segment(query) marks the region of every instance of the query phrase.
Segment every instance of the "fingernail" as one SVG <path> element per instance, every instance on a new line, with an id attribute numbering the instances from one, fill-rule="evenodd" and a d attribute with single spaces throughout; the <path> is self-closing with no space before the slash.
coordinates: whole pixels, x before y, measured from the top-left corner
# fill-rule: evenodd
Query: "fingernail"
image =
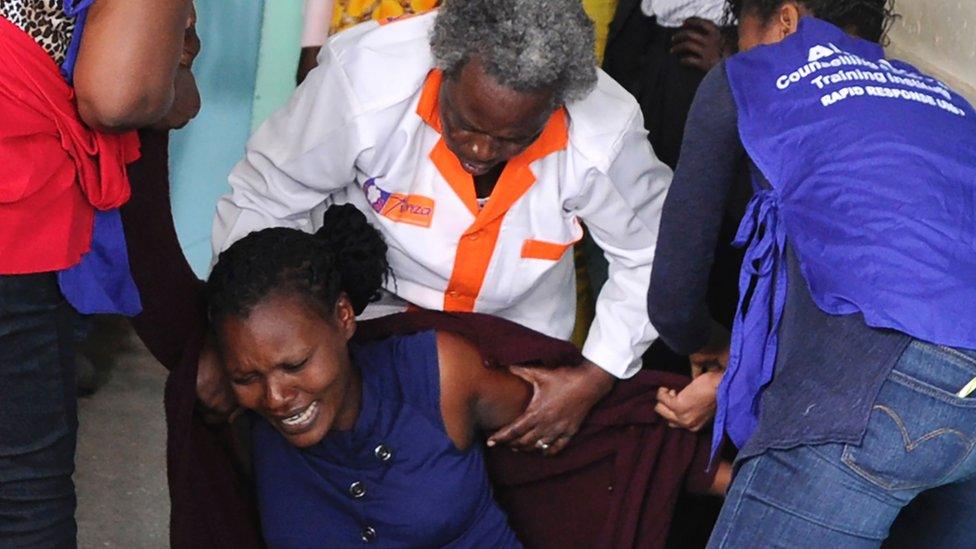
<path id="1" fill-rule="evenodd" d="M 489 447 L 494 447 L 496 443 L 495 442 L 494 440 L 488 440 L 486 444 Z"/>

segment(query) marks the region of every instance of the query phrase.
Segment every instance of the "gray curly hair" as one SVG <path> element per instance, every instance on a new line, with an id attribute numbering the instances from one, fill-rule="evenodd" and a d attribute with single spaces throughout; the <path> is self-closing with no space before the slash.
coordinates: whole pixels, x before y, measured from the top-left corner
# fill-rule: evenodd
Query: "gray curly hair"
<path id="1" fill-rule="evenodd" d="M 505 86 L 520 92 L 553 89 L 556 104 L 582 99 L 594 88 L 597 80 L 593 24 L 584 12 L 581 0 L 446 0 L 440 9 L 430 39 L 437 65 L 449 77 L 455 76 L 472 56 L 479 56 L 487 72 Z"/>

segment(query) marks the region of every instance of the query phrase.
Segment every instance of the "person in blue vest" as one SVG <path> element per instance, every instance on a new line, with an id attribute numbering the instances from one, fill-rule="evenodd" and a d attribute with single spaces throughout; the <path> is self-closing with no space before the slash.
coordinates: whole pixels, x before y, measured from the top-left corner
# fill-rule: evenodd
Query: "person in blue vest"
<path id="1" fill-rule="evenodd" d="M 239 404 L 254 414 L 251 445 L 257 496 L 263 534 L 269 547 L 347 547 L 369 542 L 386 547 L 522 547 L 494 500 L 484 463 L 484 446 L 477 433 L 501 427 L 521 414 L 532 396 L 533 388 L 510 371 L 486 369 L 478 349 L 458 335 L 431 331 L 358 345 L 349 342 L 356 330 L 356 317 L 376 295 L 389 270 L 383 238 L 354 206 L 331 206 L 316 236 L 292 228 L 271 228 L 251 233 L 221 253 L 207 284 L 208 307 L 222 361 Z"/>
<path id="2" fill-rule="evenodd" d="M 688 354 L 704 373 L 683 392 L 660 391 L 657 410 L 674 426 L 699 429 L 715 414 L 715 449 L 727 435 L 739 449 L 736 474 L 709 547 L 877 547 L 895 531 L 907 546 L 972 547 L 976 520 L 976 212 L 976 110 L 943 83 L 902 62 L 886 59 L 878 42 L 891 15 L 887 0 L 736 0 L 730 6 L 740 22 L 740 52 L 715 68 L 704 80 L 691 111 L 677 171 L 665 205 L 648 300 L 653 323 L 670 347 Z M 709 268 L 736 161 L 744 154 L 752 164 L 755 193 L 735 241 L 747 251 L 740 279 L 740 301 L 730 341 L 713 328 L 705 303 Z M 907 533 L 891 527 L 908 513 L 913 513 Z"/>

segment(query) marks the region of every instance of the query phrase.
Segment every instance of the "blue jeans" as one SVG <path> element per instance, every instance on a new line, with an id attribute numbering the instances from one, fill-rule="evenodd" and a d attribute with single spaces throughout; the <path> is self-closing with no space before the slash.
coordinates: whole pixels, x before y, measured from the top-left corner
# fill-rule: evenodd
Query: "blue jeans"
<path id="1" fill-rule="evenodd" d="M 36 547 L 51 548 L 74 547 L 76 543 L 75 494 L 72 478 L 77 430 L 77 404 L 75 395 L 74 352 L 74 322 L 76 314 L 63 298 L 54 273 L 0 277 L 0 548 Z"/>
<path id="2" fill-rule="evenodd" d="M 914 341 L 904 353 L 877 396 L 862 444 L 824 444 L 769 451 L 741 463 L 709 543 L 708 548 L 880 548 L 902 510 L 917 497 L 926 504 L 913 506 L 915 514 L 908 527 L 895 530 L 914 539 L 893 539 L 889 542 L 908 547 L 972 549 L 976 542 L 976 397 L 961 399 L 955 394 L 976 376 L 976 352 L 951 349 Z"/>

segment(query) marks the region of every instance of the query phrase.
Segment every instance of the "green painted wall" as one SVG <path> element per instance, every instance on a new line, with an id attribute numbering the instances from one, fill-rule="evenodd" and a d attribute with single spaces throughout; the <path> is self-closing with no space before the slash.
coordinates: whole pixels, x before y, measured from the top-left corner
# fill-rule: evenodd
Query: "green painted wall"
<path id="1" fill-rule="evenodd" d="M 208 274 L 211 255 L 211 230 L 217 199 L 229 190 L 227 177 L 231 169 L 242 158 L 245 143 L 251 132 L 252 110 L 264 1 L 244 0 L 195 0 L 198 17 L 197 30 L 201 37 L 202 51 L 193 68 L 201 92 L 202 108 L 199 115 L 185 129 L 171 133 L 170 158 L 172 207 L 178 235 L 185 254 L 197 274 L 202 277 Z M 269 3 L 301 3 L 300 0 L 269 0 Z"/>
<path id="2" fill-rule="evenodd" d="M 265 2 L 260 48 L 258 56 L 257 73 L 251 125 L 253 131 L 272 113 L 285 104 L 295 89 L 295 77 L 299 54 L 302 25 L 302 12 L 303 2 L 299 0 L 269 0 Z"/>

